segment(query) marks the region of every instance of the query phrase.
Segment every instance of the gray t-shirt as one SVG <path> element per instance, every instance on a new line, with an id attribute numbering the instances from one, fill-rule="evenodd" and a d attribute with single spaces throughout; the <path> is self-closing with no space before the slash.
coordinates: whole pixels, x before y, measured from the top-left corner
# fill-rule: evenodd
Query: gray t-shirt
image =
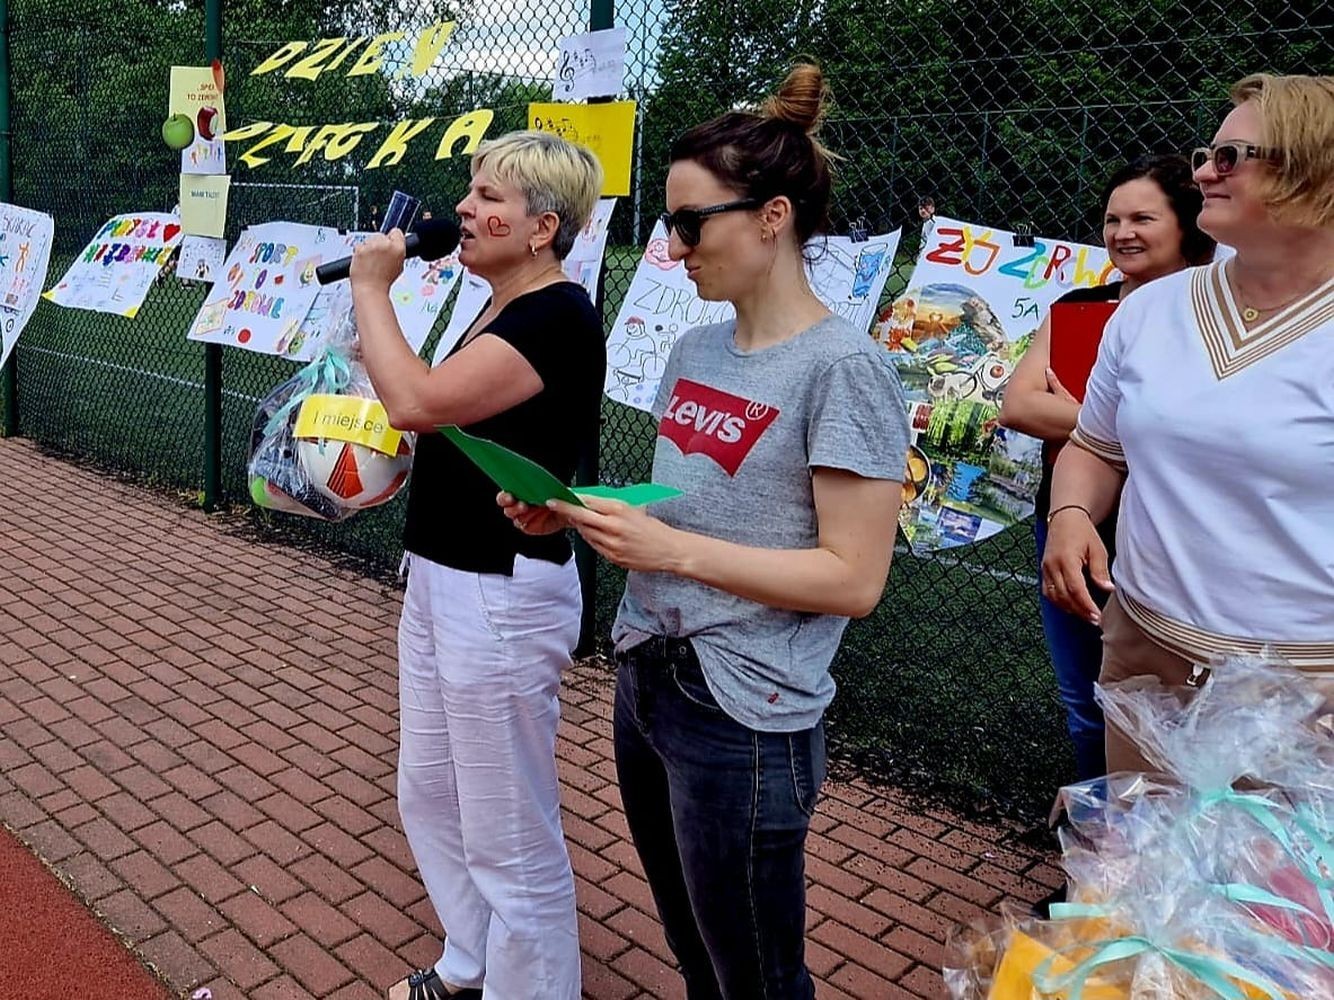
<path id="1" fill-rule="evenodd" d="M 652 479 L 685 491 L 683 496 L 654 505 L 651 513 L 677 528 L 753 547 L 811 549 L 819 543 L 811 473 L 817 466 L 846 470 L 867 478 L 902 481 L 910 433 L 901 385 L 882 348 L 841 318 L 831 316 L 787 341 L 754 352 L 741 351 L 734 342 L 734 321 L 701 327 L 683 334 L 670 354 L 652 412 L 659 422 Z M 761 731 L 788 732 L 814 727 L 833 697 L 835 685 L 828 670 L 847 622 L 846 617 L 776 609 L 673 574 L 630 572 L 612 635 L 618 649 L 631 647 L 651 634 L 690 638 L 710 688 L 722 708 L 738 722 Z"/>

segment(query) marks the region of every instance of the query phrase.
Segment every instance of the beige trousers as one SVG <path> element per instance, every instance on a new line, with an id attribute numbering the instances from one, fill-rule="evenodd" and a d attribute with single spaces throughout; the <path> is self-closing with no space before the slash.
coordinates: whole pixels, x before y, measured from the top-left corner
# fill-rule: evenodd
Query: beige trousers
<path id="1" fill-rule="evenodd" d="M 1103 656 L 1099 682 L 1104 685 L 1140 675 L 1153 675 L 1169 686 L 1184 686 L 1192 671 L 1192 662 L 1166 649 L 1152 640 L 1126 613 L 1114 592 L 1103 609 Z M 1106 729 L 1106 753 L 1108 772 L 1153 770 L 1132 740 L 1108 721 Z M 1326 712 L 1334 705 L 1334 673 L 1309 671 L 1308 675 L 1326 697 Z"/>

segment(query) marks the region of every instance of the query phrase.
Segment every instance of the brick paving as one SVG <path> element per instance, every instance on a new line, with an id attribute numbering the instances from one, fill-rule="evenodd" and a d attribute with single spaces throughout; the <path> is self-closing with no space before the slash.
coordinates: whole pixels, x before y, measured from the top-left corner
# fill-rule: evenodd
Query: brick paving
<path id="1" fill-rule="evenodd" d="M 395 634 L 401 592 L 307 553 L 246 538 L 219 518 L 45 455 L 29 441 L 0 439 L 0 819 L 54 867 L 182 996 L 206 985 L 217 1000 L 373 1000 L 412 967 L 434 960 L 441 931 L 422 890 L 400 828 L 394 799 L 397 740 Z M 829 784 L 809 841 L 809 958 L 823 1000 L 940 997 L 940 945 L 950 923 L 1045 894 L 1059 879 L 1047 856 L 1012 842 L 1001 828 L 978 825 L 854 781 Z M 575 666 L 565 686 L 558 750 L 566 826 L 576 876 L 588 999 L 627 1000 L 683 997 L 627 833 L 611 762 L 609 672 L 595 661 Z"/>

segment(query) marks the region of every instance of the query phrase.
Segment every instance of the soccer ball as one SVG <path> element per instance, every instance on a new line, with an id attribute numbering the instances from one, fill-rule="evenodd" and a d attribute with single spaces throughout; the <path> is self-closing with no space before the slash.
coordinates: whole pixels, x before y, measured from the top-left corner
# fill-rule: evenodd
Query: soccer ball
<path id="1" fill-rule="evenodd" d="M 400 439 L 396 455 L 389 455 L 364 445 L 329 439 L 302 439 L 297 442 L 297 456 L 301 467 L 316 490 L 333 502 L 345 508 L 359 510 L 383 504 L 395 496 L 410 474 L 413 457 L 413 436 L 405 434 Z"/>

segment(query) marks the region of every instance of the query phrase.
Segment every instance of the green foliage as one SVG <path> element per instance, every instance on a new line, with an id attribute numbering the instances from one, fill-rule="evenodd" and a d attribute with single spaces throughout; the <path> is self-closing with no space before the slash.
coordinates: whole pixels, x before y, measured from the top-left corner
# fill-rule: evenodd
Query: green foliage
<path id="1" fill-rule="evenodd" d="M 757 101 L 775 86 L 797 54 L 808 53 L 823 64 L 835 98 L 825 139 L 841 156 L 834 223 L 843 228 L 862 218 L 878 229 L 913 219 L 917 198 L 932 193 L 941 213 L 1009 227 L 1029 222 L 1036 233 L 1095 240 L 1100 206 L 1091 204 L 1111 168 L 1138 153 L 1182 151 L 1207 138 L 1227 105 L 1227 86 L 1248 71 L 1329 72 L 1333 21 L 1330 6 L 1267 1 L 1183 6 L 1170 0 L 1135 0 L 1109 5 L 1086 0 L 1040 0 L 1011 6 L 935 0 L 834 0 L 806 3 L 675 0 L 670 6 L 657 67 L 662 84 L 647 102 L 643 132 L 645 209 L 658 212 L 669 144 L 679 131 L 735 105 Z"/>

